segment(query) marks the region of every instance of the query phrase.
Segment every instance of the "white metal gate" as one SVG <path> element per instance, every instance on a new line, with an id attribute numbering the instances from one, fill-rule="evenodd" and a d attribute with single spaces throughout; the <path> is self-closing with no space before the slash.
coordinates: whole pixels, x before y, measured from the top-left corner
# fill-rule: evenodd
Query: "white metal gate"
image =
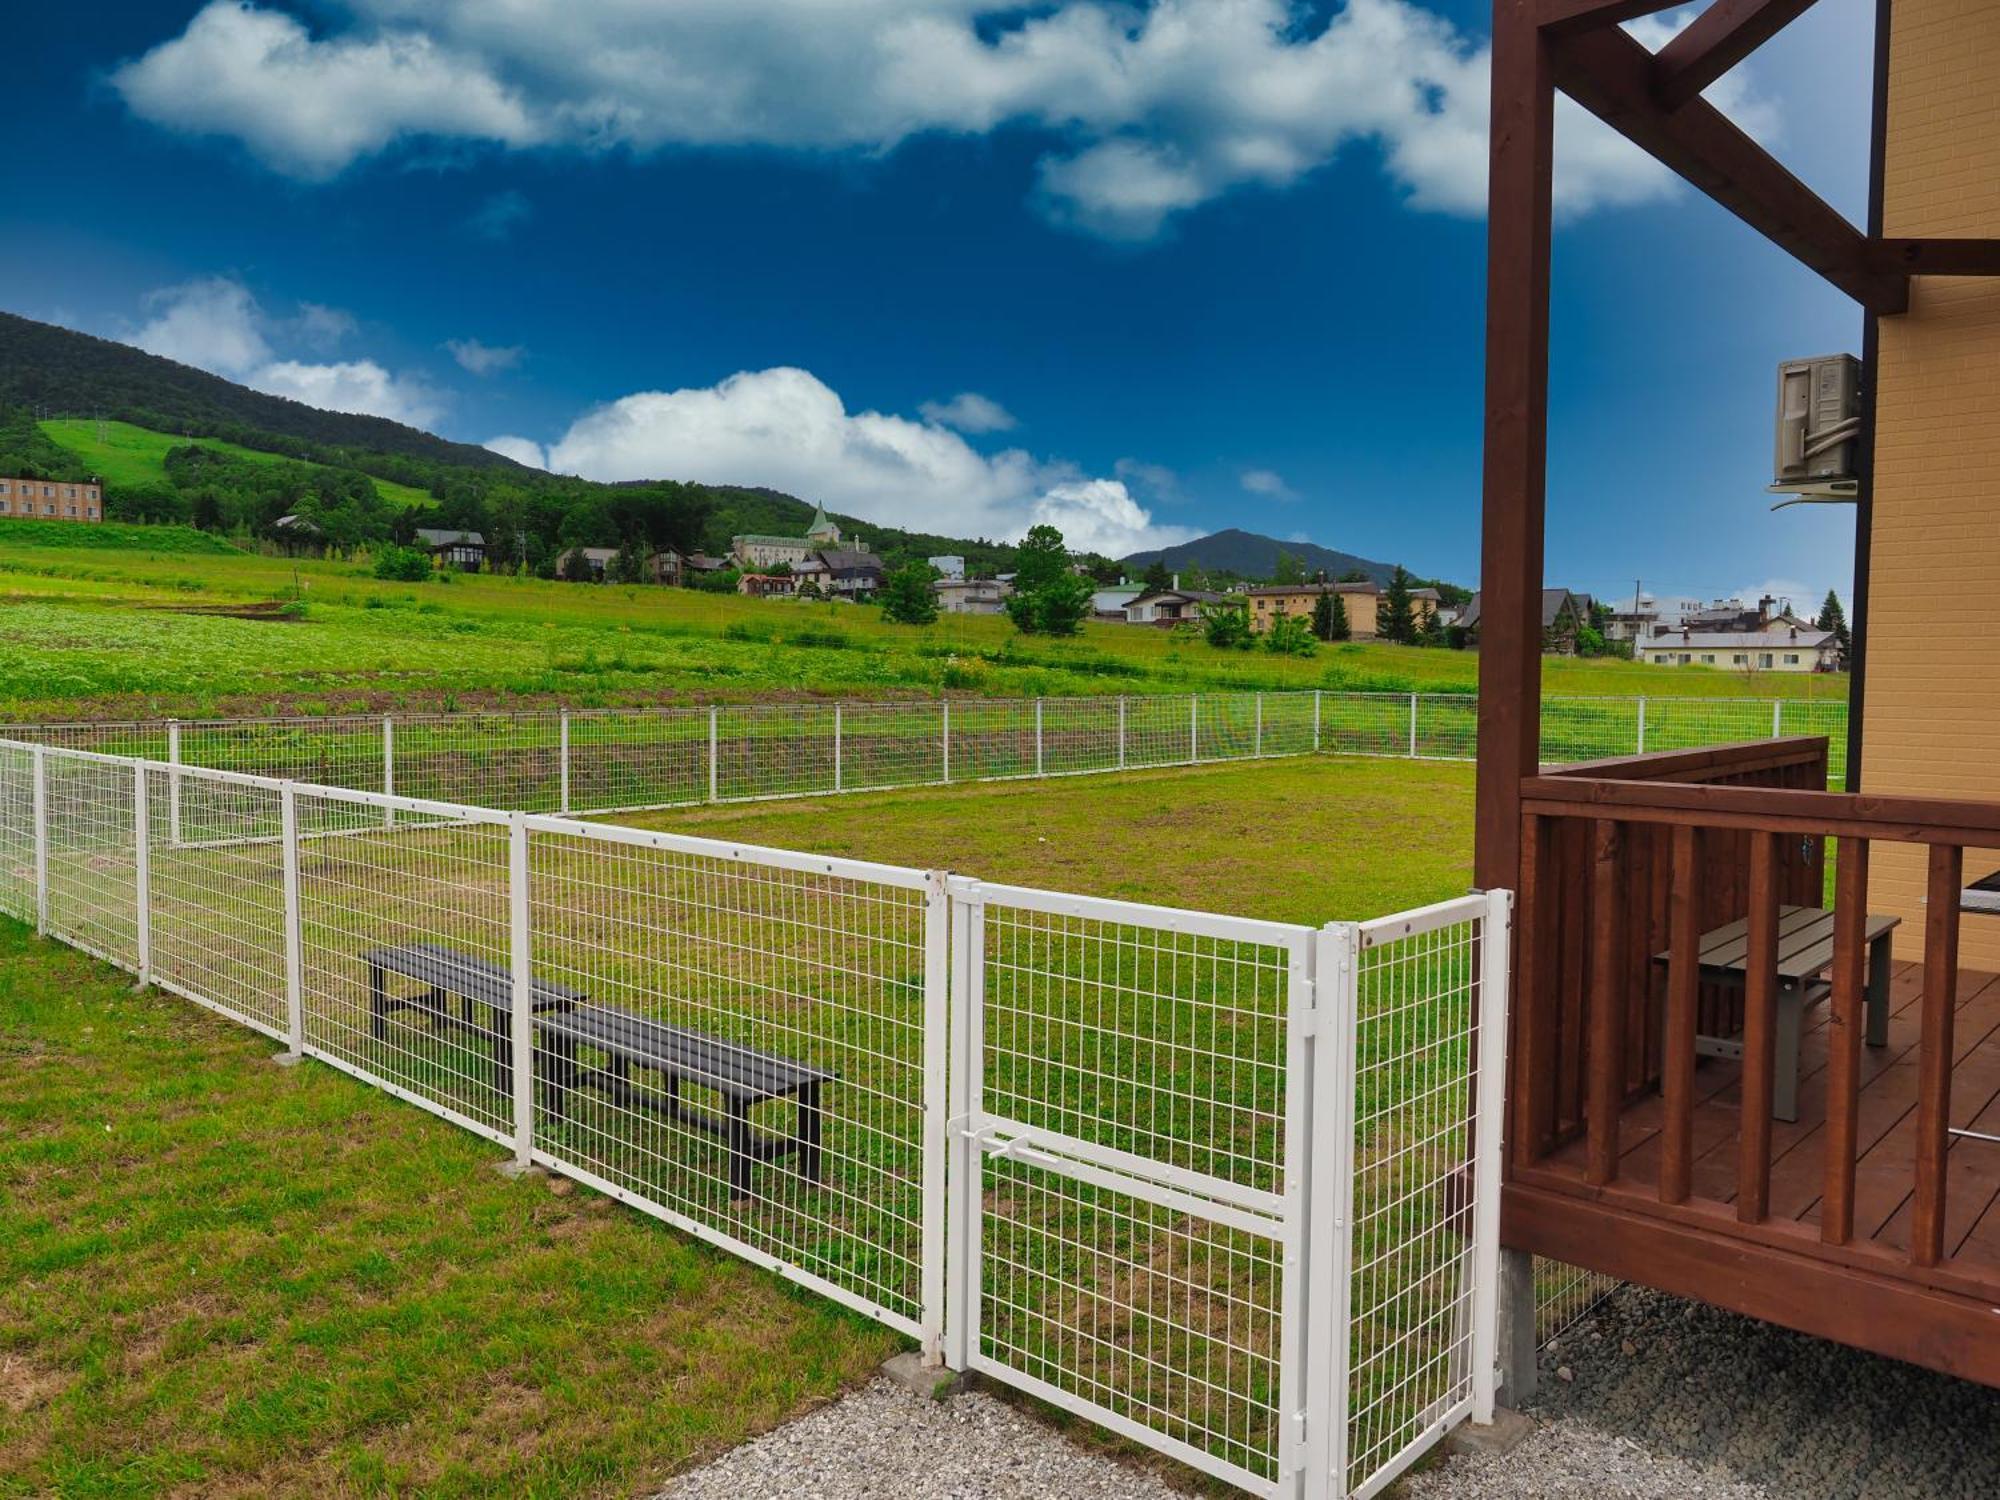
<path id="1" fill-rule="evenodd" d="M 1305 1172 L 1294 1169 L 1306 1149 L 1310 1095 L 1312 929 L 961 881 L 953 891 L 955 977 L 967 1003 L 955 1007 L 948 1362 L 1004 1381 L 1261 1495 L 1277 1495 L 1294 1484 L 1302 1449 L 1294 1415 L 1305 1410 Z"/>

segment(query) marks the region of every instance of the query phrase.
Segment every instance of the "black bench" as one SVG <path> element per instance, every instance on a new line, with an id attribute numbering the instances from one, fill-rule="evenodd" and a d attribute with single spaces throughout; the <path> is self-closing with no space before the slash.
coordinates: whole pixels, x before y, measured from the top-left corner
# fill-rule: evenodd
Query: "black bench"
<path id="1" fill-rule="evenodd" d="M 648 1020 L 618 1007 L 593 1002 L 577 990 L 536 977 L 530 983 L 537 1034 L 535 1067 L 544 1084 L 544 1103 L 553 1117 L 564 1119 L 570 1090 L 586 1085 L 602 1089 L 623 1106 L 651 1109 L 727 1142 L 731 1195 L 749 1197 L 751 1166 L 797 1153 L 806 1180 L 821 1181 L 821 1087 L 837 1075 L 694 1030 Z M 432 943 L 371 949 L 362 956 L 370 969 L 371 1035 L 386 1041 L 388 1016 L 399 1009 L 419 1011 L 441 1026 L 465 1030 L 490 1044 L 501 1093 L 512 1090 L 511 1018 L 514 982 L 507 966 Z M 788 1096 L 796 1100 L 796 1124 L 790 1138 L 771 1137 L 750 1127 L 748 1112 L 756 1104 Z M 713 1090 L 725 1100 L 722 1119 L 681 1103 L 678 1090 L 683 1081 Z M 630 1076 L 634 1068 L 659 1072 L 666 1082 L 663 1095 L 639 1089 Z M 425 988 L 406 997 L 389 994 L 388 975 L 417 980 Z M 606 1054 L 606 1067 L 582 1068 L 577 1054 L 584 1045 Z M 481 1026 L 474 1011 L 485 1006 L 489 1020 Z M 461 1014 L 452 1014 L 453 996 L 461 1001 Z"/>
<path id="2" fill-rule="evenodd" d="M 512 1092 L 511 1017 L 514 981 L 507 966 L 436 944 L 415 944 L 373 949 L 362 955 L 370 970 L 370 1034 L 378 1041 L 387 1039 L 387 1017 L 396 1010 L 414 1010 L 429 1016 L 440 1025 L 465 1031 L 490 1044 L 502 1093 Z M 538 1015 L 567 1009 L 586 1000 L 582 992 L 536 978 L 531 983 L 532 1011 Z M 415 980 L 425 988 L 406 997 L 389 994 L 387 979 L 391 974 Z M 488 1013 L 488 1024 L 479 1025 L 474 1008 L 484 1006 Z M 461 1014 L 453 1015 L 450 1002 L 455 995 L 461 1002 Z"/>
<path id="3" fill-rule="evenodd" d="M 600 1088 L 622 1106 L 644 1108 L 723 1139 L 728 1147 L 731 1197 L 750 1197 L 752 1164 L 798 1154 L 800 1174 L 811 1183 L 821 1181 L 822 1088 L 835 1074 L 686 1028 L 648 1020 L 614 1006 L 583 1002 L 547 1016 L 537 1023 L 549 1058 L 546 1068 L 551 1113 L 561 1118 L 568 1091 L 584 1085 Z M 796 1120 L 791 1137 L 772 1136 L 753 1129 L 747 1116 L 754 1105 L 788 1096 L 795 1100 Z M 683 1081 L 713 1091 L 723 1099 L 725 1114 L 720 1118 L 682 1103 L 679 1092 Z M 659 1072 L 665 1081 L 663 1093 L 640 1090 L 630 1077 L 634 1068 Z M 607 1066 L 583 1069 L 576 1059 L 582 1046 L 605 1054 Z"/>

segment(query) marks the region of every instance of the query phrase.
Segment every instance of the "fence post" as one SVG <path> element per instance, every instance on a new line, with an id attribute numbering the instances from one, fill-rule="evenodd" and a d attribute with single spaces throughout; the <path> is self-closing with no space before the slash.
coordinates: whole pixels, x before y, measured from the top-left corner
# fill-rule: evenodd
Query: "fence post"
<path id="1" fill-rule="evenodd" d="M 137 963 L 137 985 L 142 988 L 150 984 L 151 958 L 150 887 L 150 823 L 148 803 L 148 770 L 145 762 L 141 761 L 134 765 L 135 899 L 135 936 Z"/>
<path id="2" fill-rule="evenodd" d="M 395 794 L 395 766 L 394 721 L 392 715 L 384 714 L 382 722 L 383 770 L 383 793 L 392 798 Z M 395 807 L 384 804 L 384 827 L 393 827 L 395 822 Z"/>
<path id="3" fill-rule="evenodd" d="M 947 1292 L 946 1239 L 948 1156 L 952 1140 L 948 1075 L 950 1039 L 956 1029 L 951 1019 L 951 905 L 944 871 L 929 871 L 926 876 L 924 928 L 924 996 L 923 1003 L 924 1121 L 922 1181 L 921 1300 L 922 1355 L 925 1365 L 942 1365 L 947 1358 L 944 1343 Z"/>
<path id="4" fill-rule="evenodd" d="M 1253 757 L 1261 757 L 1263 753 L 1264 695 L 1261 691 L 1255 694 L 1255 704 L 1254 708 L 1255 720 L 1253 747 Z"/>
<path id="5" fill-rule="evenodd" d="M 1782 722 L 1784 701 L 1781 697 L 1773 700 L 1773 717 L 1771 737 L 1775 739 L 1783 736 L 1783 726 Z"/>
<path id="6" fill-rule="evenodd" d="M 947 1126 L 950 1154 L 945 1222 L 946 1280 L 944 1360 L 949 1369 L 965 1370 L 971 1350 L 977 1347 L 978 1289 L 983 1190 L 983 1156 L 973 1119 L 983 1100 L 982 1081 L 976 1071 L 983 1057 L 983 906 L 977 882 L 965 877 L 947 877 L 950 900 L 950 1006 Z"/>
<path id="7" fill-rule="evenodd" d="M 1410 694 L 1409 709 L 1409 758 L 1415 759 L 1418 754 L 1418 722 L 1419 704 L 1418 695 L 1414 692 Z"/>
<path id="8" fill-rule="evenodd" d="M 1316 754 L 1322 750 L 1323 691 L 1316 688 L 1313 693 L 1314 712 L 1313 717 L 1313 749 Z"/>
<path id="9" fill-rule="evenodd" d="M 1122 771 L 1127 766 L 1127 698 L 1121 694 L 1118 700 L 1118 725 L 1117 768 Z"/>
<path id="10" fill-rule="evenodd" d="M 38 935 L 46 935 L 48 931 L 49 899 L 48 860 L 49 850 L 49 818 L 45 748 L 37 744 L 32 751 L 32 806 L 36 900 L 36 926 Z"/>
<path id="11" fill-rule="evenodd" d="M 281 831 L 280 835 L 284 928 L 284 963 L 288 1050 L 282 1057 L 293 1062 L 304 1056 L 302 925 L 296 795 L 293 783 L 286 781 L 280 787 Z"/>
<path id="12" fill-rule="evenodd" d="M 1481 972 L 1478 996 L 1475 1119 L 1473 1123 L 1473 1258 L 1471 1380 L 1474 1424 L 1489 1425 L 1493 1420 L 1498 1367 L 1498 1287 L 1500 1271 L 1500 1198 L 1502 1169 L 1502 1117 L 1504 1112 L 1507 1021 L 1511 961 L 1513 893 L 1504 889 L 1486 893 L 1487 908 L 1481 924 Z"/>
<path id="13" fill-rule="evenodd" d="M 1034 704 L 1035 750 L 1035 774 L 1040 777 L 1044 772 L 1043 707 L 1043 700 L 1038 697 Z"/>
<path id="14" fill-rule="evenodd" d="M 1308 1201 L 1310 1266 L 1307 1304 L 1317 1337 L 1310 1339 L 1307 1354 L 1307 1412 L 1306 1494 L 1346 1495 L 1351 1398 L 1353 1165 L 1356 1109 L 1355 1088 L 1358 1035 L 1358 927 L 1351 923 L 1329 923 L 1317 933 L 1313 970 L 1317 1025 L 1313 1074 L 1314 1101 Z"/>
<path id="15" fill-rule="evenodd" d="M 181 723 L 176 719 L 169 719 L 167 726 L 167 759 L 171 768 L 169 774 L 169 842 L 176 847 L 181 843 L 181 776 L 178 768 L 181 763 Z"/>
<path id="16" fill-rule="evenodd" d="M 843 770 L 843 716 L 841 703 L 835 702 L 833 712 L 833 790 L 837 793 L 842 790 Z"/>
<path id="17" fill-rule="evenodd" d="M 1194 692 L 1190 697 L 1190 747 L 1189 764 L 1198 763 L 1198 736 L 1199 694 Z"/>
<path id="18" fill-rule="evenodd" d="M 529 1164 L 532 1150 L 534 1081 L 532 1052 L 533 1012 L 529 891 L 528 832 L 523 812 L 515 811 L 509 814 L 509 941 L 511 989 L 510 1023 L 512 1112 L 515 1163 L 523 1168 Z"/>
<path id="19" fill-rule="evenodd" d="M 570 811 L 571 803 L 570 724 L 569 711 L 565 708 L 559 711 L 559 810 L 566 815 Z"/>
<path id="20" fill-rule="evenodd" d="M 951 728 L 950 699 L 942 699 L 941 704 L 941 758 L 942 782 L 949 784 L 951 777 Z"/>
<path id="21" fill-rule="evenodd" d="M 1646 753 L 1647 710 L 1647 699 L 1641 695 L 1637 701 L 1637 724 L 1636 753 L 1642 755 Z"/>
<path id="22" fill-rule="evenodd" d="M 718 734 L 719 706 L 711 705 L 708 722 L 708 802 L 713 803 L 718 801 L 719 778 L 718 773 Z"/>

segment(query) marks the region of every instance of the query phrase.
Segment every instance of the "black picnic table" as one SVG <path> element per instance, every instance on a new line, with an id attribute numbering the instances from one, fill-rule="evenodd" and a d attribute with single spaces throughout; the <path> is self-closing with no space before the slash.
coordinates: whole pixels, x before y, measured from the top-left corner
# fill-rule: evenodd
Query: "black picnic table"
<path id="1" fill-rule="evenodd" d="M 728 1146 L 731 1196 L 750 1196 L 752 1165 L 797 1153 L 801 1175 L 818 1183 L 822 1168 L 822 1089 L 838 1075 L 699 1031 L 647 1019 L 617 1006 L 592 1001 L 581 991 L 537 977 L 530 980 L 537 1051 L 546 1107 L 556 1119 L 566 1118 L 571 1090 L 584 1086 L 598 1087 L 623 1106 L 651 1109 L 675 1121 L 721 1138 Z M 362 956 L 370 969 L 371 1033 L 385 1040 L 389 1013 L 403 1009 L 421 1011 L 438 1024 L 466 1030 L 490 1043 L 502 1094 L 512 1089 L 511 1020 L 514 982 L 507 966 L 437 944 L 421 943 L 371 949 Z M 753 1129 L 747 1115 L 754 1105 L 785 1097 L 795 1099 L 795 1125 L 790 1137 L 775 1137 Z M 722 1118 L 688 1106 L 679 1098 L 682 1082 L 713 1090 L 725 1103 Z M 662 1094 L 637 1088 L 631 1076 L 635 1069 L 658 1072 L 666 1085 Z M 425 989 L 407 997 L 389 994 L 389 974 L 417 980 Z M 587 1069 L 577 1060 L 583 1046 L 604 1054 L 606 1065 Z M 487 1024 L 478 1023 L 475 1007 L 488 1010 Z M 459 1015 L 451 1010 L 454 995 L 462 1002 Z"/>
<path id="2" fill-rule="evenodd" d="M 1821 977 L 1833 962 L 1835 913 L 1827 909 L 1788 905 L 1780 906 L 1776 962 L 1777 998 L 1773 1116 L 1788 1122 L 1797 1120 L 1797 1090 L 1803 1009 L 1830 994 L 1832 985 Z M 1869 974 L 1866 987 L 1866 1042 L 1874 1048 L 1887 1044 L 1889 970 L 1892 957 L 1888 937 L 1901 918 L 1883 915 L 1868 915 L 1863 936 L 1869 950 Z M 1697 953 L 1701 978 L 1706 982 L 1741 985 L 1747 982 L 1748 920 L 1745 916 L 1701 935 Z M 1740 1060 L 1743 1054 L 1742 1038 L 1698 1034 L 1695 1040 L 1696 1055 Z M 1654 961 L 1666 965 L 1671 953 L 1661 952 Z"/>

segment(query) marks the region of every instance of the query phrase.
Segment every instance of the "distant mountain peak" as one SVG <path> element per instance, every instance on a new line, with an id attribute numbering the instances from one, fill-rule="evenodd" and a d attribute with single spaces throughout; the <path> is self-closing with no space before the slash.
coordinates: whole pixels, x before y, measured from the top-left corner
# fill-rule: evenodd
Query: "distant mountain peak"
<path id="1" fill-rule="evenodd" d="M 1120 560 L 1129 570 L 1142 570 L 1157 561 L 1176 571 L 1197 567 L 1210 572 L 1225 572 L 1248 578 L 1269 578 L 1276 572 L 1279 552 L 1299 558 L 1308 578 L 1323 570 L 1330 581 L 1357 570 L 1379 583 L 1387 583 L 1397 566 L 1302 541 L 1287 541 L 1238 528 L 1228 528 L 1197 539 L 1165 548 L 1135 552 Z"/>

